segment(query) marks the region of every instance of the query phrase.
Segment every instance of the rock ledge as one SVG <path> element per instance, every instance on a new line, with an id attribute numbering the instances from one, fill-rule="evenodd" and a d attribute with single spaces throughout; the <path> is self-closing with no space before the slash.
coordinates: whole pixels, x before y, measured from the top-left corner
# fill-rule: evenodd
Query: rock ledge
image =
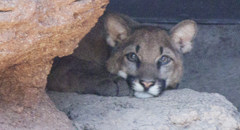
<path id="1" fill-rule="evenodd" d="M 125 97 L 104 97 L 92 95 L 78 95 L 74 93 L 65 93 L 49 92 L 49 96 L 55 103 L 58 108 L 66 113 L 69 118 L 73 120 L 78 129 L 89 129 L 110 130 L 114 129 L 119 130 L 144 130 L 148 129 L 155 130 L 175 130 L 184 129 L 189 130 L 198 129 L 217 130 L 215 129 L 224 130 L 240 130 L 240 115 L 235 107 L 224 97 L 215 93 L 210 94 L 197 92 L 189 89 L 183 89 L 181 90 L 177 90 L 165 91 L 160 97 L 147 99 L 141 99 Z"/>

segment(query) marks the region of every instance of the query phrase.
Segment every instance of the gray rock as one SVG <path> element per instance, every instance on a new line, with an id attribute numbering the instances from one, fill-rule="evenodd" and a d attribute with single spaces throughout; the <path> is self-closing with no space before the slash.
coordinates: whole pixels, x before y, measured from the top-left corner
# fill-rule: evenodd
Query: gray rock
<path id="1" fill-rule="evenodd" d="M 224 97 L 215 93 L 202 93 L 187 89 L 182 89 L 180 90 L 170 90 L 166 91 L 159 97 L 146 99 L 142 99 L 126 97 L 105 97 L 93 95 L 79 95 L 75 93 L 69 93 L 49 92 L 49 96 L 59 109 L 67 114 L 69 118 L 73 121 L 75 125 L 78 129 L 91 130 L 182 130 L 180 129 L 188 130 L 240 130 L 240 114 L 238 113 L 237 108 Z"/>

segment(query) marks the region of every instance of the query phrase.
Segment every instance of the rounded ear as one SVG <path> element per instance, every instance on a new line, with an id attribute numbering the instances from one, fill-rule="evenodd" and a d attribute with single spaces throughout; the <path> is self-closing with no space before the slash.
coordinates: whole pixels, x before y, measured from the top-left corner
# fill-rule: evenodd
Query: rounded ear
<path id="1" fill-rule="evenodd" d="M 113 47 L 115 47 L 116 46 L 116 42 L 120 42 L 125 40 L 128 36 L 130 32 L 130 28 L 124 20 L 124 19 L 119 16 L 120 15 L 114 14 L 108 14 L 106 17 L 106 19 L 104 25 L 105 29 L 107 32 L 107 38 L 106 40 L 109 45 Z"/>
<path id="2" fill-rule="evenodd" d="M 185 20 L 179 23 L 170 30 L 171 36 L 172 41 L 174 46 L 175 47 L 180 51 L 183 53 L 190 52 L 192 48 L 193 43 L 192 42 L 192 41 L 196 35 L 197 31 L 197 26 L 195 22 L 191 20 Z"/>

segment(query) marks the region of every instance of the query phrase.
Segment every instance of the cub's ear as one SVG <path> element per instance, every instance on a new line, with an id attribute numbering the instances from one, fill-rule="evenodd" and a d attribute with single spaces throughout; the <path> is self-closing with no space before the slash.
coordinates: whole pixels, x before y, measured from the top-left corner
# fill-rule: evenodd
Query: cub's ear
<path id="1" fill-rule="evenodd" d="M 107 39 L 106 39 L 108 44 L 113 47 L 117 46 L 116 45 L 116 42 L 120 42 L 125 40 L 128 36 L 130 32 L 130 28 L 125 21 L 125 20 L 118 15 L 116 14 L 108 14 L 105 21 L 104 25 L 105 29 L 107 32 Z"/>
<path id="2" fill-rule="evenodd" d="M 192 48 L 192 41 L 195 36 L 197 32 L 197 26 L 195 22 L 191 20 L 185 20 L 179 23 L 174 27 L 170 30 L 172 41 L 174 45 L 177 49 L 183 53 L 190 52 Z"/>

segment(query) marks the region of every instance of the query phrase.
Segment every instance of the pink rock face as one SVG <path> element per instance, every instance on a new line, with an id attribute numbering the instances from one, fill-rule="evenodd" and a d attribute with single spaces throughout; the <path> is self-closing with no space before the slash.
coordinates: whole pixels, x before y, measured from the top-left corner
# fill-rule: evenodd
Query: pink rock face
<path id="1" fill-rule="evenodd" d="M 13 115 L 16 110 L 18 115 L 25 112 L 26 108 L 31 108 L 40 113 L 42 112 L 38 106 L 40 104 L 47 104 L 41 102 L 49 102 L 49 99 L 45 97 L 45 86 L 47 81 L 46 78 L 51 68 L 52 60 L 55 56 L 60 56 L 60 57 L 71 54 L 76 47 L 78 43 L 90 30 L 94 26 L 98 19 L 103 13 L 108 2 L 108 0 L 0 0 L 0 101 L 1 99 L 0 106 L 6 106 L 3 104 L 13 104 Z M 8 107 L 0 107 L 0 114 L 2 115 L 5 109 L 9 109 Z M 45 109 L 51 108 L 45 106 Z M 35 116 L 31 115 L 31 119 Z M 3 126 L 5 125 L 1 125 L 0 130 Z M 55 112 L 59 112 L 56 109 Z M 11 113 L 10 110 L 7 112 Z M 40 120 L 41 116 L 38 117 Z"/>

